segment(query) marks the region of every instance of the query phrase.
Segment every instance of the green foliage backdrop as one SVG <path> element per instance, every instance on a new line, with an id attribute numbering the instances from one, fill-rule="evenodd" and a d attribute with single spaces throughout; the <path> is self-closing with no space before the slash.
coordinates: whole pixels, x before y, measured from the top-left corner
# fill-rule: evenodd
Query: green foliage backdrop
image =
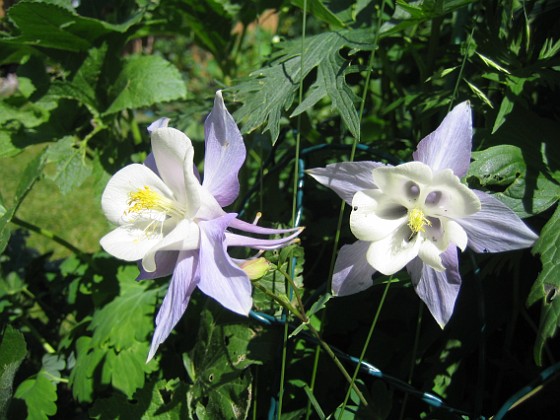
<path id="1" fill-rule="evenodd" d="M 543 417 L 557 409 L 560 306 L 560 99 L 560 3 L 556 0 L 426 0 L 422 1 L 224 0 L 22 0 L 2 3 L 0 21 L 0 418 L 283 418 L 455 418 L 501 416 L 517 402 L 511 418 Z M 136 282 L 137 266 L 120 262 L 101 251 L 98 241 L 110 228 L 100 211 L 100 195 L 110 176 L 128 163 L 143 161 L 150 149 L 146 125 L 164 115 L 195 142 L 195 163 L 203 162 L 203 124 L 217 89 L 223 89 L 225 101 L 243 132 L 249 156 L 241 173 L 241 198 L 230 208 L 249 221 L 261 210 L 264 223 L 298 224 L 307 226 L 300 243 L 265 255 L 272 265 L 264 277 L 254 282 L 254 316 L 248 319 L 231 313 L 196 291 L 185 315 L 150 364 L 145 362 L 154 328 L 154 318 L 168 287 L 168 278 Z M 354 240 L 348 228 L 348 212 L 335 195 L 303 176 L 303 169 L 345 160 L 408 161 L 419 140 L 434 129 L 453 105 L 468 99 L 474 111 L 474 159 L 465 180 L 472 187 L 491 192 L 541 235 L 533 249 L 494 255 L 461 254 L 463 286 L 452 320 L 442 332 L 423 308 L 404 272 L 390 279 L 376 276 L 373 287 L 355 296 L 331 299 L 328 286 L 336 249 Z M 359 356 L 382 371 L 362 369 L 350 382 L 340 372 L 352 375 Z M 527 385 L 536 390 L 526 401 L 516 392 Z"/>

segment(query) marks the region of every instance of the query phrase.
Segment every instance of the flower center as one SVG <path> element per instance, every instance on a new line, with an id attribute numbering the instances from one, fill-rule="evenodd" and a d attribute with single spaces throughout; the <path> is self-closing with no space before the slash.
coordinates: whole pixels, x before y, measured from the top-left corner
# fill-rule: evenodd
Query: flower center
<path id="1" fill-rule="evenodd" d="M 175 215 L 176 216 L 182 216 L 181 210 L 174 201 L 173 201 L 153 190 L 148 186 L 144 186 L 144 187 L 129 193 L 129 199 L 127 203 L 129 207 L 124 214 L 134 213 L 138 214 L 144 211 L 154 211 L 163 213 L 169 216 Z"/>
<path id="2" fill-rule="evenodd" d="M 414 208 L 408 211 L 408 226 L 411 230 L 411 238 L 419 232 L 425 232 L 425 226 L 431 226 L 432 224 L 425 216 L 423 211 L 418 208 Z"/>

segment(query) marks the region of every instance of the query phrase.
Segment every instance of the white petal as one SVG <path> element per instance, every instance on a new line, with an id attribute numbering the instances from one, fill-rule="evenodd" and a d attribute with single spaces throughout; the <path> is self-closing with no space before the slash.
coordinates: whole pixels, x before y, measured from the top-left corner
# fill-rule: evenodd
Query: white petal
<path id="1" fill-rule="evenodd" d="M 190 159 L 192 167 L 192 160 L 195 153 L 190 140 L 185 134 L 178 130 L 173 128 L 159 128 L 152 131 L 151 136 L 152 149 L 160 176 L 174 193 L 178 201 L 185 203 L 187 199 L 185 184 L 184 163 L 186 159 Z"/>
<path id="2" fill-rule="evenodd" d="M 107 218 L 114 224 L 124 224 L 123 216 L 129 208 L 130 193 L 142 189 L 146 186 L 166 197 L 173 200 L 173 195 L 171 191 L 153 171 L 141 164 L 132 164 L 123 168 L 113 175 L 109 181 L 102 195 L 102 208 Z"/>
<path id="3" fill-rule="evenodd" d="M 366 257 L 369 263 L 378 271 L 386 275 L 392 275 L 401 269 L 413 259 L 417 256 L 420 246 L 420 238 L 417 234 L 413 239 L 409 241 L 410 231 L 406 225 L 400 228 L 392 234 L 381 240 L 372 243 L 368 249 Z"/>
<path id="4" fill-rule="evenodd" d="M 468 241 L 468 237 L 466 231 L 456 222 L 451 220 L 444 223 L 444 241 L 447 245 L 451 243 L 456 245 L 461 251 L 465 251 Z"/>
<path id="5" fill-rule="evenodd" d="M 153 245 L 153 247 L 149 249 L 142 260 L 142 267 L 148 272 L 152 272 L 156 270 L 155 256 L 157 252 L 166 250 L 183 251 L 198 249 L 200 242 L 200 231 L 198 225 L 190 220 L 184 219 L 179 222 L 169 233 L 164 236 L 162 240 Z M 166 223 L 171 224 L 176 223 L 169 219 Z"/>
<path id="6" fill-rule="evenodd" d="M 350 218 L 350 226 L 353 233 L 358 239 L 366 241 L 376 241 L 384 238 L 406 223 L 407 217 L 406 209 L 399 204 L 393 201 L 379 190 L 367 190 L 363 191 L 358 191 L 354 196 L 352 203 L 352 212 Z"/>
<path id="7" fill-rule="evenodd" d="M 411 187 L 416 186 L 420 191 L 432 182 L 432 171 L 428 166 L 420 162 L 410 162 L 393 167 L 380 167 L 373 170 L 373 178 L 376 185 L 386 194 L 396 201 L 409 208 L 415 205 L 420 194 L 412 192 Z"/>
<path id="8" fill-rule="evenodd" d="M 445 169 L 435 174 L 431 185 L 424 191 L 425 207 L 427 215 L 432 216 L 443 216 L 449 218 L 462 218 L 473 214 L 481 209 L 480 201 L 476 194 L 466 186 L 460 182 L 459 178 L 449 169 Z"/>
<path id="9" fill-rule="evenodd" d="M 100 239 L 100 243 L 104 250 L 117 258 L 127 261 L 136 261 L 142 259 L 148 250 L 160 241 L 161 237 L 148 238 L 144 230 L 140 228 L 134 228 L 128 227 L 118 227 Z"/>
<path id="10" fill-rule="evenodd" d="M 420 248 L 418 254 L 419 258 L 426 264 L 430 266 L 437 271 L 444 271 L 445 267 L 443 265 L 440 257 L 441 251 L 435 244 L 428 240 L 422 240 Z"/>

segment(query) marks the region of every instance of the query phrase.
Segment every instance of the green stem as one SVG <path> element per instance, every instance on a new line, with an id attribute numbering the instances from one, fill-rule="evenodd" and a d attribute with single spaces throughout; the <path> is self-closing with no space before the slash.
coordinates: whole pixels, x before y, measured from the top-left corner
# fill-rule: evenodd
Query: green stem
<path id="1" fill-rule="evenodd" d="M 296 297 L 300 311 L 302 315 L 305 319 L 304 322 L 308 321 L 307 317 L 305 313 L 305 309 L 300 295 L 299 290 L 292 277 L 285 272 L 285 271 L 278 267 L 276 267 L 277 271 L 284 276 L 287 281 L 289 282 L 290 286 L 294 293 Z"/>
<path id="2" fill-rule="evenodd" d="M 309 322 L 306 326 L 309 330 L 319 342 L 321 346 L 331 358 L 342 374 L 348 382 L 360 400 L 364 407 L 366 407 L 369 405 L 367 401 L 348 373 L 338 358 L 327 343 L 323 341 L 319 333 Z"/>
<path id="3" fill-rule="evenodd" d="M 460 67 L 459 74 L 457 79 L 452 93 L 450 102 L 448 108 L 448 114 L 451 110 L 454 102 L 456 98 L 459 86 L 463 76 L 463 74 L 467 59 L 474 32 L 474 26 L 469 36 L 466 43 L 464 56 Z"/>
<path id="4" fill-rule="evenodd" d="M 12 223 L 18 226 L 22 227 L 31 231 L 39 234 L 49 239 L 64 247 L 74 253 L 80 256 L 84 256 L 84 252 L 79 249 L 67 241 L 50 231 L 39 227 L 30 223 L 20 219 L 14 216 L 11 220 Z"/>
<path id="5" fill-rule="evenodd" d="M 421 324 L 423 316 L 423 312 L 424 304 L 420 302 L 419 307 L 415 337 L 414 343 L 413 345 L 412 356 L 409 369 L 408 378 L 408 383 L 410 384 L 412 380 L 413 375 L 415 366 L 416 355 L 419 343 Z M 408 398 L 408 392 L 404 396 L 403 402 L 401 406 L 401 410 L 399 419 L 403 419 Z"/>
<path id="6" fill-rule="evenodd" d="M 28 320 L 24 319 L 22 319 L 23 324 L 28 328 L 30 332 L 40 343 L 47 353 L 51 354 L 55 354 L 57 352 L 56 351 L 48 342 Z"/>
<path id="7" fill-rule="evenodd" d="M 352 379 L 351 385 L 354 385 L 356 379 L 359 372 L 361 363 L 364 358 L 372 336 L 376 326 L 390 286 L 392 282 L 392 278 L 389 278 L 384 289 L 380 302 L 378 306 L 367 337 L 363 347 L 360 355 L 359 362 L 356 367 L 353 374 Z M 344 414 L 346 408 L 347 402 L 350 396 L 351 388 L 348 388 L 347 392 L 344 399 L 340 413 L 338 418 L 341 419 Z"/>

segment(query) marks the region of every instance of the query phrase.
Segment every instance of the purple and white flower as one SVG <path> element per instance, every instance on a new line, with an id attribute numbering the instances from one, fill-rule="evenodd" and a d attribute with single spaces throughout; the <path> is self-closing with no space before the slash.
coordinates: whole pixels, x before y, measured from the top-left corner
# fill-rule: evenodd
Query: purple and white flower
<path id="1" fill-rule="evenodd" d="M 467 246 L 477 252 L 499 252 L 531 247 L 537 237 L 512 210 L 487 193 L 470 189 L 459 180 L 467 174 L 470 163 L 472 143 L 472 118 L 469 103 L 463 102 L 455 107 L 445 118 L 439 127 L 420 142 L 413 156 L 415 161 L 395 166 L 372 162 L 351 162 L 331 164 L 324 168 L 311 169 L 306 171 L 320 183 L 331 188 L 352 207 L 349 226 L 359 241 L 342 247 L 336 261 L 332 284 L 333 294 L 341 296 L 357 293 L 373 285 L 371 276 L 377 271 L 390 276 L 406 266 L 417 294 L 425 302 L 438 324 L 443 328 L 451 317 L 461 285 L 461 279 L 458 266 L 458 248 L 464 251 Z"/>
<path id="2" fill-rule="evenodd" d="M 167 127 L 168 119 L 161 119 L 150 125 L 152 152 L 143 164 L 130 164 L 119 171 L 109 180 L 102 197 L 102 207 L 106 217 L 118 227 L 101 239 L 101 246 L 115 257 L 128 261 L 139 261 L 140 272 L 139 279 L 149 279 L 172 275 L 169 288 L 156 318 L 156 326 L 148 358 L 148 362 L 183 315 L 193 292 L 196 287 L 234 312 L 247 316 L 252 306 L 251 282 L 246 272 L 241 267 L 244 261 L 234 260 L 226 253 L 229 246 L 247 247 L 259 250 L 275 249 L 293 243 L 301 229 L 272 229 L 241 221 L 235 213 L 227 213 L 221 208 L 231 204 L 239 194 L 238 172 L 247 155 L 243 139 L 231 115 L 225 107 L 221 93 L 217 91 L 213 109 L 205 123 L 205 149 L 204 176 L 202 183 L 193 162 L 194 150 L 189 138 L 179 130 Z M 278 239 L 257 238 L 235 233 L 230 230 L 259 235 L 288 235 Z"/>

